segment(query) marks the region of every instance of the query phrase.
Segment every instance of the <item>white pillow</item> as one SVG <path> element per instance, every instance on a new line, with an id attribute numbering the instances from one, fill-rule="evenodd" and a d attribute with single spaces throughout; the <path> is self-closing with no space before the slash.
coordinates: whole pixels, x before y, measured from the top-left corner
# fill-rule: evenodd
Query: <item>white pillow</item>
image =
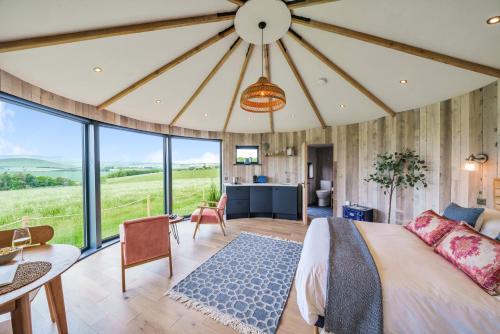
<path id="1" fill-rule="evenodd" d="M 494 239 L 497 237 L 500 232 L 500 211 L 495 210 L 486 208 L 484 212 L 481 216 L 482 216 L 482 225 L 479 229 L 482 234 Z M 481 217 L 478 219 L 478 223 L 480 223 L 479 221 Z"/>

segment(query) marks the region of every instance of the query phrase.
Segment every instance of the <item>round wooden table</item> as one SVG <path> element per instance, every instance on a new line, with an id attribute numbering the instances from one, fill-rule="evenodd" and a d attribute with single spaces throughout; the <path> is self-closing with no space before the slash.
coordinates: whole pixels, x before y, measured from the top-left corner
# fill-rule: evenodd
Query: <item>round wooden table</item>
<path id="1" fill-rule="evenodd" d="M 24 257 L 30 261 L 44 261 L 49 262 L 53 265 L 49 272 L 35 281 L 16 290 L 0 295 L 0 314 L 10 312 L 11 316 L 12 326 L 14 334 L 20 333 L 27 334 L 32 333 L 31 312 L 29 293 L 45 285 L 52 320 L 56 322 L 59 333 L 68 333 L 61 278 L 61 274 L 70 268 L 78 259 L 80 255 L 80 249 L 70 245 L 57 245 L 46 245 L 29 247 L 24 249 Z"/>

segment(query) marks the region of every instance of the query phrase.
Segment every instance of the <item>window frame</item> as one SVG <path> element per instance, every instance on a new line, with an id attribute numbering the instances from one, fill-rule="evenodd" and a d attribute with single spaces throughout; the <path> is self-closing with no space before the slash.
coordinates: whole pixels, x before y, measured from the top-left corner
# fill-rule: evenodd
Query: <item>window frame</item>
<path id="1" fill-rule="evenodd" d="M 223 140 L 216 138 L 200 138 L 189 136 L 172 135 L 168 135 L 169 148 L 168 153 L 169 151 L 169 186 L 171 190 L 169 193 L 169 209 L 168 214 L 172 214 L 172 209 L 173 205 L 172 198 L 172 167 L 171 169 L 172 163 L 172 153 L 171 155 L 172 149 L 172 139 L 178 138 L 181 139 L 193 140 L 198 141 L 206 141 L 219 142 L 219 166 L 220 164 L 219 173 L 219 189 L 222 195 L 223 187 L 223 170 L 222 172 L 223 166 Z M 191 215 L 184 215 L 183 218 L 189 217 Z"/>
<path id="2" fill-rule="evenodd" d="M 82 228 L 83 232 L 83 247 L 80 248 L 83 253 L 90 248 L 89 209 L 89 194 L 88 171 L 87 165 L 89 141 L 87 128 L 91 124 L 91 120 L 75 115 L 70 114 L 56 109 L 23 99 L 4 92 L 0 91 L 0 101 L 12 104 L 38 112 L 52 116 L 57 117 L 76 122 L 81 124 L 82 128 L 81 136 L 82 144 L 82 150 L 81 154 L 82 162 L 82 206 L 83 210 L 82 214 L 83 218 L 83 224 Z"/>
<path id="3" fill-rule="evenodd" d="M 20 106 L 35 111 L 77 122 L 82 125 L 82 150 L 81 154 L 82 160 L 82 177 L 83 239 L 84 244 L 81 248 L 83 258 L 119 241 L 119 234 L 102 239 L 101 226 L 101 219 L 100 166 L 100 144 L 99 129 L 108 128 L 156 136 L 163 138 L 163 178 L 164 214 L 172 214 L 172 139 L 176 138 L 189 140 L 219 142 L 219 190 L 223 192 L 223 163 L 224 159 L 222 138 L 203 138 L 161 133 L 131 128 L 90 119 L 27 100 L 23 98 L 0 91 L 0 101 Z"/>

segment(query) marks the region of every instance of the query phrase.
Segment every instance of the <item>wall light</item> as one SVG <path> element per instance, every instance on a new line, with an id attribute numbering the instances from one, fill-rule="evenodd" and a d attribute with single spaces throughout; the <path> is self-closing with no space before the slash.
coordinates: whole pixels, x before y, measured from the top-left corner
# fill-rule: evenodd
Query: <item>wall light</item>
<path id="1" fill-rule="evenodd" d="M 476 171 L 478 166 L 478 164 L 483 164 L 488 161 L 488 155 L 482 153 L 477 155 L 472 154 L 470 155 L 465 159 L 466 161 L 464 165 L 464 169 L 468 171 Z"/>
<path id="2" fill-rule="evenodd" d="M 497 24 L 500 23 L 500 16 L 495 16 L 488 18 L 486 22 L 491 25 L 493 24 Z"/>

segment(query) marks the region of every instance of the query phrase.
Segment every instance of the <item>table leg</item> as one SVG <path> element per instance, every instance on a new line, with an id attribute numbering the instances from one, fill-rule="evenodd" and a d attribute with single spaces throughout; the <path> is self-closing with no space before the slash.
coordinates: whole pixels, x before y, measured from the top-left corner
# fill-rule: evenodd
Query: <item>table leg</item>
<path id="1" fill-rule="evenodd" d="M 11 313 L 11 317 L 12 329 L 14 334 L 32 334 L 31 312 L 29 294 L 26 294 L 19 298 L 15 302 L 15 309 Z"/>
<path id="2" fill-rule="evenodd" d="M 48 283 L 47 282 L 48 288 L 48 293 L 50 294 L 55 315 L 55 318 L 58 330 L 58 333 L 63 334 L 67 334 L 68 332 L 64 300 L 62 285 L 61 276 L 58 276 Z"/>
<path id="3" fill-rule="evenodd" d="M 172 230 L 174 238 L 179 246 L 180 242 L 180 239 L 178 233 L 177 224 L 172 224 L 171 227 L 172 225 Z"/>

